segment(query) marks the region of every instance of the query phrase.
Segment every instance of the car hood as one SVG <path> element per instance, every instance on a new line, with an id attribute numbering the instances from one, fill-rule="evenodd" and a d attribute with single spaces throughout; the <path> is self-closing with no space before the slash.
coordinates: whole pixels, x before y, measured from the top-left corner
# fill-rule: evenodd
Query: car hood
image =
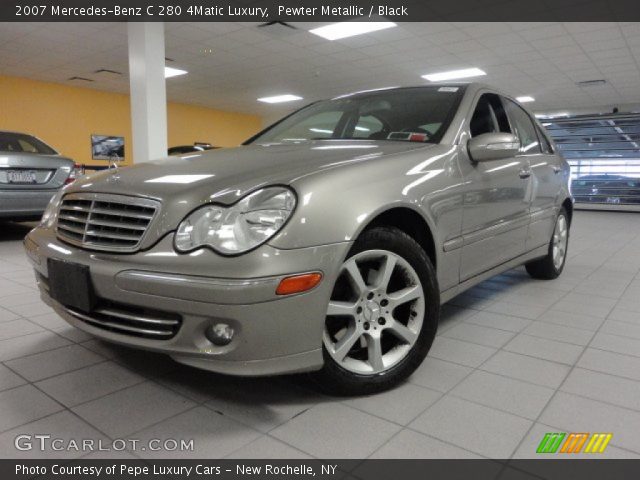
<path id="1" fill-rule="evenodd" d="M 165 203 L 187 204 L 191 206 L 213 201 L 224 204 L 231 204 L 248 192 L 261 187 L 276 184 L 289 184 L 300 177 L 359 162 L 368 162 L 386 156 L 432 146 L 418 143 L 387 141 L 359 141 L 337 140 L 333 141 L 313 141 L 300 144 L 277 144 L 253 145 L 202 152 L 141 163 L 134 166 L 104 171 L 86 177 L 74 183 L 67 191 L 92 192 L 145 196 L 157 199 Z"/>
<path id="2" fill-rule="evenodd" d="M 298 179 L 310 175 L 320 175 L 327 170 L 339 168 L 361 162 L 372 162 L 385 157 L 418 149 L 428 149 L 434 146 L 421 143 L 374 141 L 342 141 L 313 141 L 302 144 L 281 144 L 253 145 L 197 153 L 138 164 L 131 167 L 107 170 L 79 179 L 68 187 L 64 192 L 73 193 L 83 192 L 141 196 L 156 199 L 162 202 L 162 214 L 155 217 L 140 246 L 143 250 L 149 248 L 162 237 L 175 229 L 181 220 L 190 212 L 206 203 L 232 204 L 251 191 L 270 185 L 292 185 Z"/>

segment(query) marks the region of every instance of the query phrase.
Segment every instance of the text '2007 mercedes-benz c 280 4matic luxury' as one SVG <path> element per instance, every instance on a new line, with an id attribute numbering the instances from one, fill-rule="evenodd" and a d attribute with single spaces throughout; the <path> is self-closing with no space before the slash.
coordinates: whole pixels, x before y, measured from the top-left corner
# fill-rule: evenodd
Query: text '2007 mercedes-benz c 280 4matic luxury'
<path id="1" fill-rule="evenodd" d="M 240 147 L 138 164 L 129 168 L 105 171 L 82 178 L 64 189 L 52 200 L 40 224 L 24 239 L 44 300 L 72 325 L 108 341 L 167 353 L 179 362 L 214 371 L 238 375 L 264 375 L 309 371 L 327 391 L 344 394 L 369 393 L 389 388 L 409 376 L 424 359 L 435 337 L 441 304 L 484 279 L 524 263 L 533 278 L 555 279 L 565 264 L 573 204 L 569 190 L 569 168 L 534 118 L 512 99 L 480 84 L 455 84 L 361 92 L 311 104 L 261 132 Z"/>

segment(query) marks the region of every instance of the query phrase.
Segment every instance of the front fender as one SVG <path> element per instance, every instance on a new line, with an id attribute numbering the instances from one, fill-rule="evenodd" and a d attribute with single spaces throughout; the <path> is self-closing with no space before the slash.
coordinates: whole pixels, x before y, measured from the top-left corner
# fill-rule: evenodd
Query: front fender
<path id="1" fill-rule="evenodd" d="M 300 182 L 294 185 L 298 195 L 298 203 L 296 210 L 284 229 L 269 242 L 271 246 L 282 249 L 293 249 L 355 240 L 371 221 L 380 214 L 388 210 L 400 207 L 409 208 L 422 216 L 432 229 L 435 227 L 433 220 L 427 217 L 423 209 L 419 208 L 418 200 L 402 196 L 393 179 L 371 176 L 363 173 L 358 180 L 343 172 L 339 175 L 332 175 L 330 179 L 323 177 L 323 181 L 310 181 Z"/>
<path id="2" fill-rule="evenodd" d="M 432 148 L 392 157 L 376 159 L 365 165 L 354 165 L 312 173 L 294 180 L 291 185 L 297 192 L 298 204 L 294 213 L 285 227 L 268 243 L 275 248 L 284 249 L 302 248 L 341 242 L 353 242 L 374 219 L 384 212 L 399 208 L 410 209 L 424 219 L 433 241 L 440 286 L 445 288 L 458 282 L 458 262 L 459 250 L 444 252 L 442 248 L 444 243 L 460 236 L 462 223 L 462 198 L 464 190 L 464 183 L 458 164 L 456 149 L 450 146 L 440 145 Z"/>
<path id="3" fill-rule="evenodd" d="M 309 174 L 296 179 L 290 184 L 297 192 L 298 204 L 286 227 L 268 243 L 275 247 L 285 249 L 300 248 L 354 240 L 373 219 L 383 212 L 397 208 L 407 208 L 419 214 L 429 227 L 436 243 L 442 244 L 452 235 L 457 235 L 460 227 L 458 218 L 461 208 L 461 180 L 454 149 L 439 146 L 434 148 L 391 157 L 376 159 L 364 164 L 356 164 Z"/>

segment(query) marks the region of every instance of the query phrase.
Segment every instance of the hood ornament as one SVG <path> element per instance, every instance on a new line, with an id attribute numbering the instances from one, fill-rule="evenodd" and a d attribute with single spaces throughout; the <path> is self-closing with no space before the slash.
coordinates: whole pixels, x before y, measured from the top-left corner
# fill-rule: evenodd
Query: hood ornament
<path id="1" fill-rule="evenodd" d="M 121 178 L 119 174 L 119 164 L 118 166 L 119 158 L 116 156 L 112 156 L 108 158 L 109 163 L 107 169 L 110 174 L 106 181 L 110 183 L 115 183 L 119 182 Z"/>
<path id="2" fill-rule="evenodd" d="M 119 157 L 115 155 L 113 155 L 109 157 L 108 162 L 108 169 L 112 169 L 117 170 L 118 168 Z"/>

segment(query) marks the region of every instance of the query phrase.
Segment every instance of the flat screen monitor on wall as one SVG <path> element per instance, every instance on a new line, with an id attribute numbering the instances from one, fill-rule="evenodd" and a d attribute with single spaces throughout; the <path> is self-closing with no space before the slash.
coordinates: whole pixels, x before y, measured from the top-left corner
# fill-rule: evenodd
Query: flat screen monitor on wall
<path id="1" fill-rule="evenodd" d="M 99 160 L 114 160 L 119 161 L 124 159 L 124 137 L 119 136 L 97 135 L 91 135 L 91 141 L 92 159 Z"/>

